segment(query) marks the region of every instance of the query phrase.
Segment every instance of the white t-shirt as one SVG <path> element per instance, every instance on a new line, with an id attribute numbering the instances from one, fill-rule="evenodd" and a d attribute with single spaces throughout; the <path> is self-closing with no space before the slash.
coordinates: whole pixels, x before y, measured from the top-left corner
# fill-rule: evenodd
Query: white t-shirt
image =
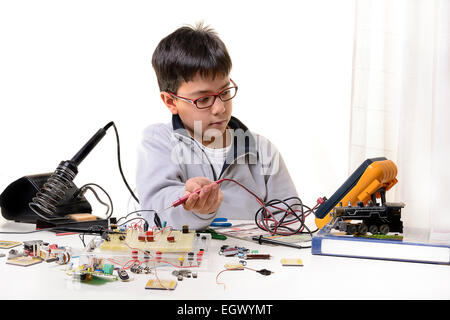
<path id="1" fill-rule="evenodd" d="M 213 149 L 199 144 L 204 151 L 209 160 L 214 168 L 214 169 L 218 178 L 220 174 L 223 166 L 225 162 L 227 153 L 228 153 L 231 148 L 231 144 L 224 148 Z"/>

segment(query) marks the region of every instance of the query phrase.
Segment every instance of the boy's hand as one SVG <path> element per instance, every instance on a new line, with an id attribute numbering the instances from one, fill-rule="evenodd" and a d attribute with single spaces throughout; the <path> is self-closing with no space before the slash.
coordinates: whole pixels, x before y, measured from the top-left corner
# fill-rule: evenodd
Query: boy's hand
<path id="1" fill-rule="evenodd" d="M 220 189 L 218 184 L 204 177 L 196 177 L 190 179 L 186 181 L 185 188 L 185 195 L 191 193 L 188 199 L 183 205 L 184 209 L 188 211 L 191 211 L 202 214 L 208 214 L 216 211 L 219 207 L 223 199 L 223 195 Z M 199 194 L 193 193 L 195 191 L 199 189 L 202 189 Z"/>

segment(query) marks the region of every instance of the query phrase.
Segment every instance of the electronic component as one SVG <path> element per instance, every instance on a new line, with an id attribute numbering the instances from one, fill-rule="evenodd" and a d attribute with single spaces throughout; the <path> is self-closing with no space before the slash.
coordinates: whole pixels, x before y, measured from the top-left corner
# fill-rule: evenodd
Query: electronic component
<path id="1" fill-rule="evenodd" d="M 21 242 L 13 241 L 4 240 L 0 240 L 0 249 L 9 249 L 18 246 L 22 244 Z"/>
<path id="2" fill-rule="evenodd" d="M 244 270 L 244 265 L 241 263 L 237 263 L 239 264 L 225 264 L 224 267 L 228 270 Z"/>
<path id="3" fill-rule="evenodd" d="M 281 264 L 284 266 L 303 266 L 303 263 L 301 259 L 293 258 L 282 258 L 281 260 Z"/>
<path id="4" fill-rule="evenodd" d="M 124 281 L 128 281 L 130 279 L 128 273 L 123 269 L 118 269 L 117 271 L 118 277 L 119 275 L 120 280 Z"/>
<path id="5" fill-rule="evenodd" d="M 175 289 L 177 285 L 177 281 L 173 280 L 166 280 L 150 279 L 146 284 L 145 289 L 152 289 L 173 290 Z"/>
<path id="6" fill-rule="evenodd" d="M 15 257 L 9 258 L 7 259 L 6 264 L 16 265 L 21 266 L 29 266 L 40 263 L 43 261 L 40 257 L 32 256 L 17 256 Z"/>
<path id="7" fill-rule="evenodd" d="M 246 254 L 245 257 L 246 260 L 254 260 L 259 259 L 266 260 L 271 258 L 270 254 Z"/>
<path id="8" fill-rule="evenodd" d="M 267 276 L 272 274 L 273 273 L 275 272 L 266 269 L 262 269 L 257 271 L 255 271 L 263 275 Z"/>
<path id="9" fill-rule="evenodd" d="M 205 258 L 205 252 L 211 239 L 211 235 L 197 236 L 196 232 L 190 229 L 187 234 L 179 230 L 174 230 L 170 227 L 160 228 L 155 227 L 151 230 L 153 241 L 146 241 L 148 234 L 142 239 L 143 231 L 132 227 L 125 228 L 120 232 L 109 234 L 107 239 L 103 237 L 99 237 L 93 238 L 84 251 L 80 255 L 80 263 L 88 265 L 92 265 L 95 261 L 100 259 L 126 270 L 136 273 L 150 273 L 150 268 L 159 267 L 181 267 L 179 266 L 206 269 Z M 174 236 L 175 241 L 168 241 L 167 237 Z"/>

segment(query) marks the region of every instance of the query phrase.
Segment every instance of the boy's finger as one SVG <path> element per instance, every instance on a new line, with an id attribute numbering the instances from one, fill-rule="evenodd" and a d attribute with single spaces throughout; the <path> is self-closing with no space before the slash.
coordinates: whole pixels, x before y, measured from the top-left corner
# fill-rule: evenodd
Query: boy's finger
<path id="1" fill-rule="evenodd" d="M 201 189 L 202 186 L 199 184 L 195 182 L 189 182 L 189 183 L 185 185 L 185 190 L 190 193 L 193 192 L 194 192 L 199 189 Z"/>
<path id="2" fill-rule="evenodd" d="M 212 183 L 212 182 L 214 182 L 209 179 L 205 177 L 197 177 L 193 179 L 196 183 L 202 186 L 202 187 Z"/>
<path id="3" fill-rule="evenodd" d="M 199 198 L 195 206 L 195 209 L 199 210 L 203 209 L 211 191 L 211 188 L 208 186 L 204 186 L 206 187 L 203 187 L 199 194 Z"/>
<path id="4" fill-rule="evenodd" d="M 209 212 L 208 213 L 214 212 L 216 210 L 217 204 L 218 199 L 220 190 L 218 185 L 216 184 L 211 186 L 211 191 L 209 196 L 205 204 L 205 210 Z"/>
<path id="5" fill-rule="evenodd" d="M 192 193 L 183 205 L 184 209 L 188 211 L 190 211 L 195 207 L 197 202 L 199 198 L 199 195 L 195 193 Z"/>

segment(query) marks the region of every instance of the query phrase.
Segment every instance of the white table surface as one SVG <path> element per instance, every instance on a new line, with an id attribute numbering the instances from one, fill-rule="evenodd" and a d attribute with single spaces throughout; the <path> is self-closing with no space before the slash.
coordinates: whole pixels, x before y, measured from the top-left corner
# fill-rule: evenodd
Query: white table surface
<path id="1" fill-rule="evenodd" d="M 310 249 L 298 249 L 278 246 L 264 245 L 232 238 L 223 241 L 213 240 L 207 254 L 207 270 L 198 272 L 198 279 L 186 278 L 178 284 L 175 290 L 145 290 L 145 284 L 154 274 L 137 274 L 129 273 L 134 279 L 129 282 L 117 281 L 96 285 L 74 281 L 64 272 L 65 266 L 46 262 L 26 267 L 15 266 L 6 264 L 6 257 L 0 258 L 0 299 L 140 299 L 213 300 L 233 300 L 237 299 L 266 300 L 339 299 L 450 299 L 450 266 L 443 265 L 320 256 L 312 255 Z M 271 275 L 265 276 L 249 270 L 223 272 L 218 281 L 226 283 L 225 287 L 216 283 L 216 276 L 224 268 L 224 263 L 234 263 L 239 260 L 235 257 L 225 257 L 218 254 L 219 248 L 224 244 L 243 246 L 247 248 L 272 255 L 270 260 L 249 260 L 247 266 L 254 269 L 268 269 L 275 272 Z M 0 234 L 0 239 L 21 241 L 32 240 L 42 240 L 62 246 L 70 246 L 76 252 L 82 250 L 82 243 L 77 235 L 57 236 L 52 232 L 45 231 L 31 234 Z M 22 224 L 1 220 L 0 231 L 34 231 L 34 224 Z M 303 259 L 304 267 L 281 266 L 281 258 L 298 258 Z M 171 273 L 175 268 L 158 269 L 158 278 L 163 279 L 176 279 Z M 9 249 L 0 249 L 0 253 L 8 253 Z M 93 237 L 86 235 L 86 243 Z"/>

